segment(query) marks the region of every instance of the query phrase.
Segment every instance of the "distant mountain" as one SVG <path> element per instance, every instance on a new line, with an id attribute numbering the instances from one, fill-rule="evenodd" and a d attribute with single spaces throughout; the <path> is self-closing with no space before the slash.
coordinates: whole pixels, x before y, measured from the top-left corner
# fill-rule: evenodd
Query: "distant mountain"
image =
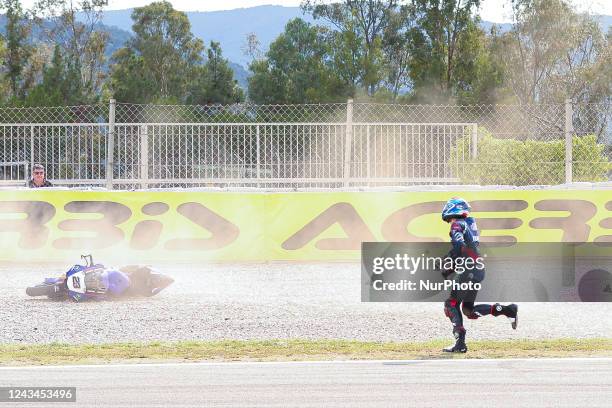
<path id="1" fill-rule="evenodd" d="M 106 54 L 109 60 L 113 53 L 121 48 L 123 48 L 129 39 L 133 37 L 131 31 L 124 30 L 119 28 L 115 26 L 108 26 L 100 23 L 99 28 L 100 30 L 105 31 L 109 33 L 109 38 L 107 43 Z"/>
<path id="2" fill-rule="evenodd" d="M 509 31 L 512 27 L 512 23 L 494 23 L 487 21 L 481 21 L 481 26 L 486 32 L 490 32 L 491 29 L 495 24 L 501 32 L 505 32 Z M 612 16 L 604 15 L 595 15 L 594 17 L 597 19 L 604 32 L 607 32 L 612 26 Z"/>
<path id="3" fill-rule="evenodd" d="M 97 30 L 105 31 L 110 35 L 107 43 L 107 47 L 105 51 L 105 54 L 108 60 L 114 52 L 123 47 L 128 40 L 132 37 L 132 33 L 114 26 L 107 26 L 103 24 L 97 24 Z M 42 27 L 35 25 L 33 26 L 32 35 L 32 39 L 34 43 L 49 43 L 49 41 L 44 31 L 50 30 L 52 26 L 50 22 L 44 22 Z M 6 35 L 6 15 L 0 15 L 0 34 L 4 36 Z M 50 46 L 54 46 L 54 43 L 50 43 Z"/>
<path id="4" fill-rule="evenodd" d="M 606 32 L 612 29 L 612 16 L 608 15 L 597 15 L 597 19 L 598 19 L 603 30 Z"/>
<path id="5" fill-rule="evenodd" d="M 229 65 L 232 70 L 234 74 L 234 78 L 238 83 L 239 86 L 245 90 L 249 89 L 248 88 L 248 79 L 250 75 L 246 68 L 241 65 L 230 61 Z"/>
<path id="6" fill-rule="evenodd" d="M 510 23 L 495 23 L 487 21 L 481 21 L 480 25 L 483 30 L 488 33 L 490 32 L 492 27 L 495 26 L 503 33 L 508 32 L 512 28 L 512 24 Z"/>

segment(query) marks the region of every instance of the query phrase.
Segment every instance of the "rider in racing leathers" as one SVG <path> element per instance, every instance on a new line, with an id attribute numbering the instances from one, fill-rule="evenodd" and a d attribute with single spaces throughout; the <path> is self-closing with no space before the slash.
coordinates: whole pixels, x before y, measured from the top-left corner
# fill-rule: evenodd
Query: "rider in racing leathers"
<path id="1" fill-rule="evenodd" d="M 446 352 L 467 352 L 467 347 L 465 341 L 466 331 L 463 325 L 462 311 L 468 319 L 475 319 L 490 314 L 494 316 L 504 315 L 510 319 L 513 329 L 517 328 L 517 318 L 518 306 L 514 304 L 505 306 L 498 303 L 494 304 L 474 304 L 478 290 L 452 290 L 449 297 L 444 304 L 445 313 L 453 325 L 453 334 L 456 340 L 455 345 L 442 349 Z M 459 258 L 472 258 L 473 264 L 477 265 L 476 260 L 480 257 L 479 248 L 479 235 L 475 219 L 469 216 L 470 206 L 466 201 L 460 198 L 451 198 L 446 204 L 442 212 L 442 219 L 450 224 L 450 236 L 453 247 L 448 256 L 455 260 Z M 456 273 L 455 280 L 459 283 L 465 283 L 469 282 L 478 283 L 484 280 L 485 272 L 484 267 L 467 267 L 462 274 Z M 455 271 L 450 270 L 443 273 L 445 278 Z"/>

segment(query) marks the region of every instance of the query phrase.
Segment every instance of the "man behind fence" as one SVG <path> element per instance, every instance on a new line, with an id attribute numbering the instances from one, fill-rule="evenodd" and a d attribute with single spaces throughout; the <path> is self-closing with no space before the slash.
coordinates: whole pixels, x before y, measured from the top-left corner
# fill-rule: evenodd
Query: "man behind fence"
<path id="1" fill-rule="evenodd" d="M 32 177 L 28 183 L 28 187 L 31 188 L 52 187 L 53 186 L 51 182 L 45 178 L 45 171 L 44 167 L 40 164 L 34 164 L 32 168 Z"/>

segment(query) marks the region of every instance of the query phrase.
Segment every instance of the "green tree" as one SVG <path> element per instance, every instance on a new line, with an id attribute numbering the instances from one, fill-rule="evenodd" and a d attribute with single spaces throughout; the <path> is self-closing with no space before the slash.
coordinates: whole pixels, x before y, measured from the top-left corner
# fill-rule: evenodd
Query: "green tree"
<path id="1" fill-rule="evenodd" d="M 595 19 L 587 14 L 578 14 L 567 0 L 514 0 L 513 5 L 514 21 L 512 31 L 498 37 L 502 45 L 499 50 L 502 56 L 507 79 L 506 83 L 520 103 L 558 103 L 569 97 L 580 102 L 600 102 L 608 98 L 612 91 L 612 75 L 609 68 L 612 64 L 612 45 L 610 33 L 606 36 Z"/>
<path id="2" fill-rule="evenodd" d="M 372 96 L 380 86 L 384 75 L 382 52 L 382 41 L 383 35 L 390 22 L 392 13 L 396 11 L 399 3 L 397 0 L 344 0 L 331 4 L 325 1 L 317 0 L 306 0 L 301 4 L 304 10 L 311 13 L 315 19 L 322 19 L 333 25 L 337 31 L 333 32 L 333 51 L 336 68 L 346 80 L 350 80 L 353 86 L 361 85 Z"/>
<path id="3" fill-rule="evenodd" d="M 191 104 L 227 104 L 240 102 L 245 98 L 242 90 L 234 79 L 232 70 L 229 66 L 227 59 L 223 58 L 222 51 L 218 42 L 211 42 L 207 52 L 207 59 L 205 64 L 201 67 L 199 76 L 195 83 L 187 100 Z"/>
<path id="4" fill-rule="evenodd" d="M 410 63 L 410 74 L 414 89 L 414 94 L 419 100 L 438 101 L 445 101 L 457 95 L 457 85 L 469 79 L 476 72 L 466 72 L 469 56 L 480 53 L 479 44 L 473 42 L 482 39 L 482 34 L 478 26 L 479 19 L 474 14 L 480 4 L 480 0 L 412 0 L 408 8 L 410 13 L 417 25 L 411 29 L 410 39 L 412 59 Z M 461 51 L 469 51 L 467 55 Z"/>
<path id="5" fill-rule="evenodd" d="M 105 50 L 109 35 L 99 27 L 103 13 L 103 8 L 108 5 L 108 0 L 37 0 L 33 9 L 34 14 L 39 22 L 40 29 L 46 36 L 49 43 L 60 45 L 62 54 L 69 61 L 71 66 L 78 74 L 74 79 L 80 82 L 80 86 L 82 90 L 80 103 L 90 103 L 98 99 L 105 79 Z"/>
<path id="6" fill-rule="evenodd" d="M 154 81 L 154 78 L 146 71 L 144 58 L 136 54 L 131 48 L 121 48 L 114 53 L 112 57 L 111 74 L 109 85 L 111 94 L 120 102 L 143 103 L 149 103 L 160 98 L 158 88 Z"/>
<path id="7" fill-rule="evenodd" d="M 253 60 L 249 65 L 249 69 L 252 73 L 248 80 L 248 94 L 251 101 L 258 104 L 267 104 L 288 103 L 284 81 L 275 80 L 285 75 L 274 67 L 275 63 L 267 58 Z"/>
<path id="8" fill-rule="evenodd" d="M 188 18 L 185 13 L 175 10 L 169 2 L 153 2 L 145 7 L 135 8 L 132 14 L 134 37 L 127 43 L 126 47 L 119 50 L 113 55 L 113 66 L 111 76 L 111 87 L 115 96 L 119 101 L 147 103 L 159 101 L 176 102 L 183 101 L 201 72 L 202 54 L 204 47 L 203 42 L 193 36 Z"/>
<path id="9" fill-rule="evenodd" d="M 386 87 L 393 100 L 397 99 L 401 90 L 406 88 L 411 85 L 409 68 L 412 55 L 412 51 L 409 45 L 411 38 L 411 32 L 415 26 L 414 21 L 407 7 L 403 6 L 390 12 L 389 24 L 386 27 L 382 39 L 382 48 L 384 63 L 384 76 Z"/>
<path id="10" fill-rule="evenodd" d="M 4 95 L 0 99 L 0 104 L 3 103 L 6 96 L 10 94 L 10 85 L 6 79 L 4 74 L 0 78 L 0 95 Z M 4 40 L 3 36 L 0 35 L 0 65 L 4 68 L 5 64 L 6 52 L 6 44 Z"/>
<path id="11" fill-rule="evenodd" d="M 508 99 L 508 93 L 503 90 L 504 69 L 500 60 L 495 56 L 497 44 L 494 36 L 488 35 L 476 25 L 469 24 L 457 45 L 457 56 L 454 69 L 454 77 L 452 78 L 451 91 L 452 96 L 457 103 L 462 105 L 493 104 Z"/>
<path id="12" fill-rule="evenodd" d="M 19 0 L 2 0 L 1 7 L 6 11 L 6 32 L 5 36 L 6 48 L 4 56 L 3 66 L 5 74 L 9 83 L 9 89 L 10 93 L 7 99 L 12 99 L 16 101 L 24 99 L 30 85 L 26 73 L 29 61 L 33 53 L 33 48 L 30 44 L 31 26 L 31 21 L 23 9 Z"/>
<path id="13" fill-rule="evenodd" d="M 31 90 L 25 100 L 25 106 L 67 106 L 76 105 L 82 102 L 84 98 L 82 85 L 80 79 L 80 72 L 76 63 L 72 60 L 63 56 L 60 45 L 56 45 L 54 51 L 51 63 L 44 67 L 42 81 Z"/>
<path id="14" fill-rule="evenodd" d="M 296 18 L 288 22 L 283 33 L 271 44 L 265 59 L 255 60 L 249 66 L 253 74 L 249 79 L 249 96 L 255 103 L 289 103 L 293 104 L 323 102 L 344 100 L 351 91 L 349 84 L 336 74 L 330 62 L 328 45 L 326 41 L 325 33 L 321 27 L 314 26 L 300 19 Z"/>
<path id="15" fill-rule="evenodd" d="M 366 56 L 361 37 L 353 30 L 349 29 L 344 31 L 331 31 L 326 34 L 328 44 L 330 44 L 329 53 L 332 67 L 337 74 L 343 81 L 349 85 L 352 90 L 351 95 L 354 96 L 359 88 L 367 88 L 364 82 L 366 75 L 364 71 Z M 375 84 L 371 84 L 373 88 Z"/>

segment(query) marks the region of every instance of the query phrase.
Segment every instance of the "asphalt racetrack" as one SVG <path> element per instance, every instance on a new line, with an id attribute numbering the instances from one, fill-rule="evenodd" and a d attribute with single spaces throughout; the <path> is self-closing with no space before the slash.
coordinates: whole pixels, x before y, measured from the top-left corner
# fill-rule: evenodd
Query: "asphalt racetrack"
<path id="1" fill-rule="evenodd" d="M 0 382 L 5 386 L 76 386 L 76 403 L 49 403 L 48 406 L 127 407 L 224 407 L 247 406 L 288 407 L 488 407 L 612 407 L 612 359 L 547 359 L 531 360 L 518 359 L 514 360 L 459 360 L 323 362 L 174 364 L 0 368 Z M 9 403 L 10 406 L 45 406 L 39 403 L 27 404 Z"/>
<path id="2" fill-rule="evenodd" d="M 0 305 L 0 343 L 91 343 L 231 339 L 351 339 L 371 341 L 424 341 L 436 338 L 452 338 L 450 323 L 444 315 L 442 303 L 361 303 L 360 298 L 360 264 L 304 264 L 273 263 L 267 264 L 155 265 L 158 270 L 175 278 L 175 283 L 154 298 L 86 303 L 59 302 L 27 297 L 25 287 L 39 283 L 46 276 L 57 276 L 67 265 L 46 265 L 0 264 Z M 520 328 L 512 330 L 506 318 L 488 316 L 477 321 L 465 320 L 469 339 L 491 339 L 612 338 L 612 303 L 520 303 Z"/>

